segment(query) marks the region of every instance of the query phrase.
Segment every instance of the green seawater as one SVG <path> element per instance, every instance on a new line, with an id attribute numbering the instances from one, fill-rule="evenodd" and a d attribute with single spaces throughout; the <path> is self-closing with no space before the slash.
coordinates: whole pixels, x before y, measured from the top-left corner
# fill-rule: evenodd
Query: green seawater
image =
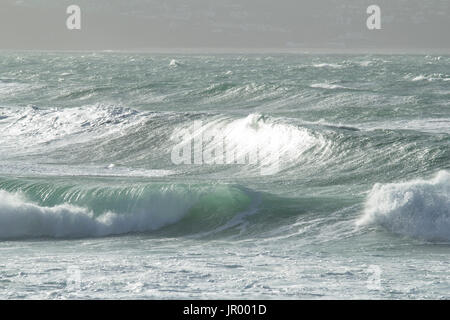
<path id="1" fill-rule="evenodd" d="M 246 298 L 279 299 L 326 298 L 449 298 L 450 284 L 450 80 L 450 56 L 413 55 L 237 55 L 193 55 L 117 53 L 44 53 L 2 52 L 0 58 L 0 298 Z M 176 162 L 182 151 L 186 161 Z M 71 281 L 74 271 L 77 276 L 75 287 Z"/>

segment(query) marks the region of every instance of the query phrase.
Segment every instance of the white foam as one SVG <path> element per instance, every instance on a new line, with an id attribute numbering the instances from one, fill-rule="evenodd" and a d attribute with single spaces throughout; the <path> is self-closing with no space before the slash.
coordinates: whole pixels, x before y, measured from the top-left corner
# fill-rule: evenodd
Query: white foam
<path id="1" fill-rule="evenodd" d="M 1 144 L 0 147 L 12 147 L 16 149 L 27 148 L 39 144 L 53 142 L 64 139 L 64 143 L 68 143 L 70 138 L 76 138 L 76 142 L 80 142 L 101 137 L 102 135 L 124 130 L 127 126 L 136 124 L 139 120 L 143 120 L 136 111 L 122 107 L 97 104 L 96 105 L 59 109 L 55 108 L 51 109 L 40 109 L 32 107 L 12 109 L 5 113 L 8 118 L 0 124 L 3 133 L 0 139 Z"/>
<path id="2" fill-rule="evenodd" d="M 401 183 L 381 184 L 376 184 L 371 191 L 367 199 L 365 211 L 362 217 L 357 221 L 357 225 L 363 225 L 373 223 L 380 224 L 392 232 L 399 234 L 426 240 L 439 240 L 450 241 L 450 173 L 446 171 L 441 171 L 433 178 L 429 180 L 415 180 Z"/>
<path id="3" fill-rule="evenodd" d="M 339 85 L 326 83 L 315 83 L 310 85 L 311 88 L 332 89 L 349 89 L 347 88 Z"/>
<path id="4" fill-rule="evenodd" d="M 245 118 L 239 119 L 227 124 L 223 129 L 224 134 L 229 144 L 235 146 L 237 154 L 250 150 L 256 146 L 259 148 L 260 155 L 265 155 L 268 159 L 259 159 L 265 161 L 294 161 L 300 157 L 305 151 L 323 142 L 320 138 L 313 136 L 307 129 L 267 118 L 259 114 L 250 114 Z M 276 158 L 271 156 L 276 154 Z"/>
<path id="5" fill-rule="evenodd" d="M 318 64 L 313 64 L 313 67 L 318 68 L 331 68 L 338 69 L 343 67 L 342 65 L 333 63 L 316 63 Z"/>
<path id="6" fill-rule="evenodd" d="M 371 64 L 374 62 L 369 60 L 367 61 L 362 61 L 358 63 L 359 65 L 363 67 L 367 67 L 371 65 Z"/>
<path id="7" fill-rule="evenodd" d="M 415 82 L 416 81 L 428 80 L 426 79 L 428 78 L 424 75 L 420 75 L 415 77 L 411 80 Z"/>
<path id="8" fill-rule="evenodd" d="M 170 67 L 176 67 L 180 65 L 180 62 L 175 59 L 172 59 L 169 64 Z"/>
<path id="9" fill-rule="evenodd" d="M 450 77 L 447 75 L 439 73 L 435 73 L 433 74 L 426 75 L 422 74 L 417 76 L 413 76 L 413 77 L 410 75 L 405 76 L 405 79 L 411 79 L 411 81 L 415 82 L 422 81 L 426 81 L 430 82 L 437 81 L 449 81 L 450 79 Z"/>
<path id="10" fill-rule="evenodd" d="M 0 80 L 0 96 L 8 96 L 13 95 L 17 93 L 33 89 L 37 88 L 32 86 L 28 84 L 11 82 L 1 82 Z"/>
<path id="11" fill-rule="evenodd" d="M 203 154 L 219 154 L 215 157 L 216 163 L 229 164 L 230 155 L 240 164 L 253 164 L 257 169 L 274 167 L 277 173 L 279 169 L 284 169 L 299 161 L 303 153 L 312 148 L 317 147 L 321 148 L 326 144 L 326 140 L 305 128 L 286 123 L 278 119 L 273 119 L 256 113 L 252 113 L 246 117 L 238 119 L 218 118 L 204 122 L 194 130 L 184 127 L 176 129 L 172 137 L 175 140 L 184 137 L 179 145 L 188 145 L 193 138 L 203 136 L 204 147 Z M 182 134 L 189 130 L 192 134 Z M 248 156 L 247 160 L 242 161 Z"/>
<path id="12" fill-rule="evenodd" d="M 29 202 L 22 194 L 12 194 L 0 189 L 0 239 L 40 237 L 65 238 L 95 237 L 124 234 L 134 232 L 144 232 L 158 229 L 166 225 L 176 222 L 182 218 L 194 203 L 194 197 L 179 197 L 169 194 L 163 195 L 158 199 L 153 198 L 151 202 L 138 208 L 134 207 L 132 212 L 119 214 L 109 211 L 96 217 L 89 209 L 68 204 L 64 204 L 52 207 L 45 207 Z"/>

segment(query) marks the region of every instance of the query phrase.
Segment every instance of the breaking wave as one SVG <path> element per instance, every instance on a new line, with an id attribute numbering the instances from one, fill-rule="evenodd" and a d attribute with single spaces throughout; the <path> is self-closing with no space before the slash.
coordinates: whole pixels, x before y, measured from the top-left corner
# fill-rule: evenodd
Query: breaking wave
<path id="1" fill-rule="evenodd" d="M 381 225 L 392 232 L 403 235 L 426 240 L 435 241 L 443 240 L 450 241 L 450 173 L 446 171 L 441 171 L 433 178 L 429 180 L 416 180 L 400 183 L 380 184 L 376 184 L 371 191 L 368 197 L 364 214 L 357 223 L 359 225 L 374 223 Z"/>
<path id="2" fill-rule="evenodd" d="M 199 186 L 195 187 L 182 185 L 111 187 L 93 187 L 89 188 L 76 186 L 13 182 L 9 181 L 9 191 L 0 190 L 0 239 L 39 238 L 74 238 L 97 237 L 154 231 L 181 221 L 178 227 L 178 234 L 190 233 L 194 230 L 203 231 L 217 228 L 233 218 L 240 212 L 244 212 L 252 203 L 252 194 L 240 188 L 229 186 Z"/>

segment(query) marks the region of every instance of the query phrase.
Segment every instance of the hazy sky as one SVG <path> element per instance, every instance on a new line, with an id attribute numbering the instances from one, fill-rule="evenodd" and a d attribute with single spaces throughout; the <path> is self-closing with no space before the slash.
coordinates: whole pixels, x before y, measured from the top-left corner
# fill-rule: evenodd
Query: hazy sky
<path id="1" fill-rule="evenodd" d="M 220 0 L 28 0 L 0 0 L 0 49 L 95 50 L 216 49 L 228 49 L 241 50 L 245 49 L 304 50 L 315 49 L 345 51 L 359 50 L 376 51 L 450 51 L 450 0 Z M 66 25 L 66 7 L 72 3 L 81 7 L 81 30 L 67 30 Z M 368 30 L 366 26 L 367 15 L 366 10 L 371 3 L 381 6 L 382 30 Z"/>

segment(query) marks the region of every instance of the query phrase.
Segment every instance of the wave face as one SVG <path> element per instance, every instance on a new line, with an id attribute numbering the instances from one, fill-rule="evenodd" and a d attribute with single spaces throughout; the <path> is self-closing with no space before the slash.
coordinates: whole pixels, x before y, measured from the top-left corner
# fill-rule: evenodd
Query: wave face
<path id="1" fill-rule="evenodd" d="M 428 180 L 415 180 L 402 183 L 378 184 L 374 186 L 369 195 L 366 204 L 365 213 L 358 222 L 359 225 L 371 223 L 378 223 L 394 233 L 427 240 L 435 241 L 439 240 L 444 241 L 450 241 L 450 173 L 446 171 L 440 171 L 435 178 Z"/>
<path id="2" fill-rule="evenodd" d="M 11 192 L 0 190 L 0 239 L 37 238 L 72 238 L 97 237 L 135 233 L 149 232 L 174 224 L 178 234 L 188 234 L 193 229 L 199 231 L 206 227 L 220 226 L 223 221 L 230 219 L 241 211 L 244 212 L 252 203 L 252 195 L 246 191 L 235 187 L 221 186 L 151 185 L 112 187 L 104 186 L 88 187 L 65 183 L 57 185 L 52 184 L 20 181 L 7 181 L 2 185 Z M 175 225 L 185 218 L 184 222 L 177 226 Z"/>

